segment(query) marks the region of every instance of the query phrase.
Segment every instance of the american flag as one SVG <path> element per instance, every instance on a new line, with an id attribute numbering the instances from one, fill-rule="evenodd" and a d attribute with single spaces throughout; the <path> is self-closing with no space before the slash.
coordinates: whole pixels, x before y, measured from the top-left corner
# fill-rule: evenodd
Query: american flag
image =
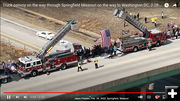
<path id="1" fill-rule="evenodd" d="M 101 33 L 102 43 L 102 47 L 109 47 L 110 45 L 111 40 L 110 33 L 109 29 L 104 29 L 106 30 L 103 30 L 99 33 Z"/>
<path id="2" fill-rule="evenodd" d="M 100 38 L 96 40 L 95 41 L 96 44 L 102 43 L 102 38 Z"/>

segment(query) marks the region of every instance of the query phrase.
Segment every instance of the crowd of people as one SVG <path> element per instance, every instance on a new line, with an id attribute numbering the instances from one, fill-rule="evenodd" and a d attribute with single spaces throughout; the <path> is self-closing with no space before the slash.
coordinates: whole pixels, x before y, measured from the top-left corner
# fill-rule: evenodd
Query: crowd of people
<path id="1" fill-rule="evenodd" d="M 75 51 L 76 54 L 77 52 L 78 57 L 78 61 L 81 61 L 85 59 L 93 58 L 97 56 L 101 56 L 101 55 L 105 54 L 109 55 L 107 54 L 111 55 L 108 57 L 112 58 L 112 57 L 117 55 L 116 52 L 117 54 L 117 49 L 118 51 L 116 40 L 114 43 L 110 43 L 110 46 L 108 47 L 101 47 L 101 45 L 95 45 L 91 48 L 87 48 L 85 47 L 81 49 Z"/>
<path id="2" fill-rule="evenodd" d="M 173 25 L 171 24 L 169 24 L 167 25 L 168 29 L 167 34 L 171 36 L 172 39 L 178 39 L 178 36 L 180 36 L 180 28 Z"/>
<path id="3" fill-rule="evenodd" d="M 86 47 L 76 50 L 75 53 L 77 53 L 78 57 L 78 61 L 81 61 L 85 59 L 93 58 L 97 56 L 101 56 L 105 51 L 101 46 L 102 45 L 95 45 L 91 48 L 86 48 Z"/>

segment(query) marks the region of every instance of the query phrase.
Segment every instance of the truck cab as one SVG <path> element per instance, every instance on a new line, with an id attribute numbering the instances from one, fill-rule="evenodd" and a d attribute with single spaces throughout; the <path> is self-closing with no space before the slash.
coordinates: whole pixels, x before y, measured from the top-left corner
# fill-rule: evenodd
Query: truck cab
<path id="1" fill-rule="evenodd" d="M 21 75 L 21 76 L 25 76 L 31 74 L 32 76 L 36 76 L 39 71 L 42 71 L 42 66 L 43 68 L 42 64 L 41 59 L 37 58 L 34 56 L 24 56 L 26 57 L 19 58 L 19 61 L 17 65 L 18 65 L 18 73 L 22 74 Z"/>
<path id="2" fill-rule="evenodd" d="M 150 31 L 149 37 L 152 41 L 152 45 L 159 46 L 164 43 L 166 42 L 167 36 L 165 33 L 157 29 L 153 29 L 151 30 Z"/>

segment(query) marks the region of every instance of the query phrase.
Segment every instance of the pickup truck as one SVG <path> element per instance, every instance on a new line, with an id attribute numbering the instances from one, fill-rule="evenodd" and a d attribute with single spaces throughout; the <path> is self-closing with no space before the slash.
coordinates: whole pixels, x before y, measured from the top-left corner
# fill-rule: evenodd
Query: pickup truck
<path id="1" fill-rule="evenodd" d="M 10 77 L 10 76 L 4 74 L 0 74 L 0 84 L 3 83 L 7 83 L 9 81 Z"/>

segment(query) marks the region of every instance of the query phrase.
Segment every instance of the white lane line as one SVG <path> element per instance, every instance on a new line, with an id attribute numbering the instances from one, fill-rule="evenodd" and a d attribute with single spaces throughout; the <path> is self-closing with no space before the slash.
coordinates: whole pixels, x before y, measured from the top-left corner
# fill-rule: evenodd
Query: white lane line
<path id="1" fill-rule="evenodd" d="M 0 17 L 1 19 L 11 23 L 15 24 L 24 28 L 29 29 L 36 32 L 39 30 L 34 29 L 24 25 L 18 23 L 7 19 L 2 17 Z"/>

